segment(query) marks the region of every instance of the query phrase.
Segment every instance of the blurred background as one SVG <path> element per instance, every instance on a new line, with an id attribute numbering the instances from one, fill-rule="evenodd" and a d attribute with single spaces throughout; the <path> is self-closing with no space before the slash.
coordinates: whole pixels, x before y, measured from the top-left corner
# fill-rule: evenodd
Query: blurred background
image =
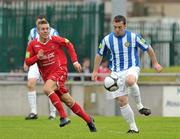
<path id="1" fill-rule="evenodd" d="M 151 43 L 153 47 L 154 47 L 160 62 L 163 66 L 173 66 L 179 64 L 180 52 L 179 48 L 180 42 L 180 30 L 179 26 L 180 22 L 179 16 L 180 8 L 180 1 L 176 0 L 111 0 L 46 0 L 0 0 L 0 53 L 1 51 L 0 60 L 0 72 L 22 71 L 22 66 L 24 59 L 25 50 L 27 45 L 27 41 L 30 29 L 35 26 L 36 17 L 40 14 L 46 15 L 50 25 L 59 31 L 60 35 L 69 39 L 75 44 L 75 48 L 79 56 L 80 62 L 85 57 L 90 58 L 92 64 L 96 51 L 97 45 L 103 37 L 105 35 L 111 31 L 111 26 L 112 12 L 124 11 L 128 18 L 128 29 L 140 34 Z M 148 61 L 144 61 L 142 66 L 148 67 Z M 72 71 L 72 67 L 70 67 L 70 71 Z"/>
<path id="2" fill-rule="evenodd" d="M 29 32 L 35 25 L 35 20 L 38 15 L 46 15 L 47 19 L 52 27 L 58 30 L 60 36 L 68 38 L 74 45 L 81 64 L 84 59 L 89 59 L 89 65 L 86 67 L 89 68 L 89 72 L 80 74 L 73 73 L 74 71 L 72 64 L 69 64 L 69 79 L 67 86 L 71 91 L 74 96 L 86 110 L 93 114 L 102 115 L 120 115 L 119 111 L 115 102 L 106 99 L 102 82 L 95 83 L 85 78 L 90 76 L 92 71 L 92 67 L 98 44 L 105 35 L 112 31 L 112 19 L 115 15 L 120 14 L 127 16 L 127 28 L 132 31 L 140 34 L 151 44 L 155 51 L 159 62 L 162 65 L 166 68 L 176 66 L 175 71 L 167 70 L 168 73 L 157 74 L 155 73 L 151 74 L 149 70 L 143 73 L 141 77 L 149 77 L 150 79 L 140 82 L 140 88 L 142 92 L 142 97 L 145 104 L 149 107 L 151 107 L 154 115 L 175 116 L 180 116 L 179 76 L 180 52 L 180 0 L 0 0 L 0 84 L 0 115 L 24 115 L 28 112 L 28 108 L 26 94 L 26 74 L 23 70 L 23 65 L 25 52 L 27 45 Z M 48 112 L 46 105 L 48 105 L 46 97 L 42 92 L 42 83 L 40 82 L 39 86 L 38 105 L 41 105 L 39 109 L 40 115 L 46 115 Z M 141 56 L 141 62 L 143 69 L 151 68 L 151 63 L 146 54 Z M 171 100 L 169 100 L 169 92 L 173 91 L 174 93 Z M 7 99 L 11 99 L 11 104 L 7 103 Z M 75 95 L 78 90 L 79 94 Z"/>

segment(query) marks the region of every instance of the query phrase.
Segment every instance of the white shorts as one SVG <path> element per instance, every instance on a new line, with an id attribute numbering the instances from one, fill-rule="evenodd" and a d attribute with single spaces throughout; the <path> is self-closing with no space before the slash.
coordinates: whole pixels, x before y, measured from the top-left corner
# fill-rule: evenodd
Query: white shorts
<path id="1" fill-rule="evenodd" d="M 132 67 L 128 69 L 123 71 L 117 72 L 111 72 L 111 75 L 115 74 L 119 78 L 121 79 L 121 85 L 120 85 L 118 90 L 111 92 L 107 91 L 106 93 L 107 99 L 112 99 L 116 98 L 120 96 L 123 96 L 128 94 L 127 91 L 127 87 L 125 83 L 126 79 L 128 75 L 134 75 L 136 77 L 137 81 L 140 73 L 140 68 L 138 67 Z"/>
<path id="2" fill-rule="evenodd" d="M 36 78 L 37 80 L 40 79 L 40 75 L 39 70 L 36 62 L 34 65 L 33 63 L 33 65 L 29 67 L 28 75 L 28 79 L 31 78 Z"/>

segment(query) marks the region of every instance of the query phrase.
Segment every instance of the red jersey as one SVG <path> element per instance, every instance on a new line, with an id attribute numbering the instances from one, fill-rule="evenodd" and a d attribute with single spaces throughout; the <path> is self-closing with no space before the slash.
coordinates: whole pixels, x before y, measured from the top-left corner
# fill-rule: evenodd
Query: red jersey
<path id="1" fill-rule="evenodd" d="M 66 39 L 58 36 L 51 36 L 49 41 L 45 43 L 41 43 L 38 39 L 32 40 L 29 44 L 26 51 L 26 64 L 29 66 L 37 62 L 39 69 L 43 79 L 46 81 L 50 75 L 56 73 L 54 72 L 65 70 L 63 71 L 67 72 L 67 59 L 65 54 L 63 50 L 63 48 L 66 48 L 68 53 L 71 58 L 72 63 L 76 62 L 77 60 L 77 56 L 73 46 L 71 42 L 68 42 L 70 41 Z M 42 49 L 44 51 L 44 55 L 42 59 L 41 60 L 37 58 L 38 51 Z"/>

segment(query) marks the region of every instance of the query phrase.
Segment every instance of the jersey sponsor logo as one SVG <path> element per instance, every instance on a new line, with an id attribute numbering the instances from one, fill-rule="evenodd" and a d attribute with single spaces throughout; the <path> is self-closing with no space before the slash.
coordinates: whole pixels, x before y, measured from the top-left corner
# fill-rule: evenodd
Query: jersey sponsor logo
<path id="1" fill-rule="evenodd" d="M 55 57 L 55 55 L 53 51 L 52 53 L 50 53 L 46 55 L 44 55 L 42 59 L 46 60 L 45 59 L 51 60 L 50 59 Z"/>
<path id="2" fill-rule="evenodd" d="M 125 44 L 125 47 L 129 47 L 130 45 L 130 43 L 129 42 L 125 42 L 124 46 Z"/>
<path id="3" fill-rule="evenodd" d="M 47 66 L 51 65 L 55 63 L 55 61 L 51 61 L 53 62 L 46 63 L 41 65 L 43 66 Z"/>
<path id="4" fill-rule="evenodd" d="M 25 57 L 28 58 L 30 57 L 30 52 L 26 52 L 26 53 Z"/>

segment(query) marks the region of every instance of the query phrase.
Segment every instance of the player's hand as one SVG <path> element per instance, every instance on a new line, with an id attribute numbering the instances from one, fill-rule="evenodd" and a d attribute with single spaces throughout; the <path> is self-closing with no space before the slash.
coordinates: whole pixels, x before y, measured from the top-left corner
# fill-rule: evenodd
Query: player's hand
<path id="1" fill-rule="evenodd" d="M 98 73 L 93 71 L 91 79 L 94 81 L 98 80 L 97 79 L 97 75 Z"/>
<path id="2" fill-rule="evenodd" d="M 24 71 L 28 71 L 29 67 L 25 62 L 24 63 L 23 67 Z"/>
<path id="3" fill-rule="evenodd" d="M 37 58 L 41 60 L 42 59 L 44 55 L 44 51 L 41 49 L 38 51 Z"/>
<path id="4" fill-rule="evenodd" d="M 154 65 L 154 68 L 157 72 L 161 72 L 163 69 L 163 67 L 159 64 L 158 63 Z"/>
<path id="5" fill-rule="evenodd" d="M 76 71 L 78 72 L 82 72 L 82 68 L 79 62 L 74 62 L 73 65 Z"/>

